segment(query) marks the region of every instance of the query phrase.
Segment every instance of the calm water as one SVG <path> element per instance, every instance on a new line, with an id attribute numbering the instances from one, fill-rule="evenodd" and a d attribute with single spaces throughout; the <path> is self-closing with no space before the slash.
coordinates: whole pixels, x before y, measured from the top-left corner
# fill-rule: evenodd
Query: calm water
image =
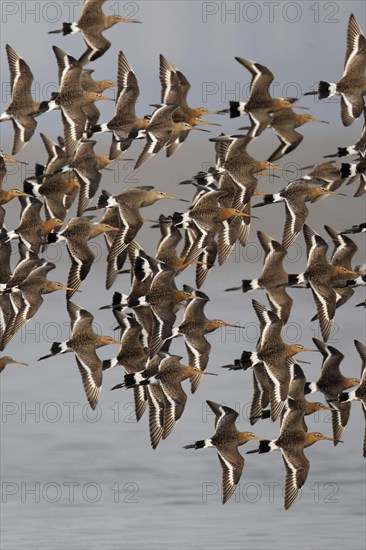
<path id="1" fill-rule="evenodd" d="M 213 418 L 205 403 L 206 399 L 225 403 L 241 412 L 238 424 L 242 430 L 250 429 L 247 416 L 252 393 L 252 372 L 229 372 L 218 367 L 255 348 L 258 332 L 257 320 L 250 304 L 253 297 L 266 304 L 264 292 L 226 294 L 222 290 L 261 273 L 262 257 L 255 233 L 259 228 L 279 239 L 282 233 L 284 208 L 279 205 L 256 211 L 261 220 L 253 220 L 250 243 L 244 251 L 236 249 L 226 265 L 214 269 L 203 289 L 212 298 L 206 309 L 207 316 L 247 325 L 244 330 L 219 331 L 209 337 L 212 347 L 209 370 L 220 374 L 204 380 L 195 395 L 189 394 L 185 413 L 167 441 L 162 441 L 155 452 L 150 447 L 146 413 L 138 425 L 134 419 L 131 393 L 126 390 L 108 391 L 123 378 L 119 368 L 105 374 L 100 406 L 94 414 L 87 405 L 73 354 L 38 363 L 37 358 L 47 353 L 53 341 L 68 339 L 69 321 L 62 293 L 45 296 L 45 304 L 5 351 L 32 366 L 8 366 L 1 377 L 2 416 L 1 421 L 1 550 L 166 549 L 322 549 L 365 548 L 365 462 L 361 455 L 364 421 L 360 403 L 354 403 L 342 446 L 322 441 L 305 451 L 311 463 L 309 475 L 298 501 L 286 512 L 283 507 L 284 467 L 280 453 L 247 456 L 240 486 L 227 504 L 221 505 L 221 470 L 215 450 L 183 450 L 182 446 L 213 434 Z M 150 112 L 149 104 L 158 101 L 160 90 L 158 78 L 158 54 L 163 53 L 186 74 L 192 84 L 190 104 L 222 110 L 244 82 L 249 83 L 249 76 L 233 59 L 239 55 L 257 60 L 272 68 L 280 84 L 294 82 L 303 91 L 320 78 L 339 78 L 344 57 L 346 24 L 351 10 L 365 29 L 365 8 L 363 2 L 336 2 L 338 24 L 326 25 L 324 6 L 315 25 L 315 13 L 302 3 L 302 16 L 294 26 L 279 18 L 270 24 L 262 17 L 257 26 L 244 21 L 223 20 L 223 12 L 203 21 L 202 10 L 207 3 L 181 2 L 168 3 L 154 2 L 131 3 L 139 12 L 126 14 L 144 20 L 144 25 L 117 27 L 108 31 L 113 48 L 95 64 L 97 78 L 115 78 L 117 51 L 122 48 L 136 70 L 142 92 L 137 112 Z M 121 188 L 138 184 L 153 185 L 191 199 L 193 190 L 176 184 L 213 163 L 214 154 L 205 134 L 193 133 L 173 159 L 155 158 L 137 173 L 123 167 L 104 173 L 102 186 L 117 194 Z M 40 86 L 57 79 L 52 46 L 56 43 L 71 53 L 81 50 L 82 38 L 47 35 L 47 31 L 60 26 L 45 17 L 37 22 L 37 39 L 30 40 L 29 17 L 22 21 L 20 12 L 2 24 L 1 56 L 8 42 L 28 60 Z M 338 146 L 355 143 L 361 132 L 362 120 L 346 130 L 340 123 L 338 99 L 319 104 L 312 97 L 301 100 L 314 116 L 329 120 L 333 126 L 319 125 L 304 128 L 304 142 L 288 159 L 300 167 L 319 161 Z M 329 342 L 346 355 L 341 367 L 346 376 L 359 376 L 360 361 L 352 339 L 365 340 L 365 310 L 353 306 L 364 298 L 362 289 L 357 289 L 354 297 L 337 313 L 334 332 Z M 102 237 L 92 243 L 98 259 L 75 301 L 95 314 L 96 327 L 105 334 L 112 334 L 115 323 L 110 312 L 97 309 L 111 301 L 112 292 L 105 291 L 105 249 Z M 340 229 L 364 219 L 364 199 L 352 199 L 356 184 L 344 189 L 349 198 L 332 198 L 310 206 L 308 224 L 324 236 L 324 223 Z M 319 337 L 318 324 L 309 322 L 316 309 L 308 291 L 289 290 L 295 302 L 284 336 L 287 341 L 312 346 L 312 337 Z M 45 256 L 57 264 L 50 277 L 65 282 L 70 264 L 65 248 L 53 248 Z M 286 270 L 300 273 L 307 265 L 302 235 L 289 252 Z M 277 146 L 277 139 L 267 131 L 249 150 L 256 158 L 267 158 Z M 38 119 L 38 129 L 55 139 L 60 130 L 59 112 Z M 308 419 L 308 428 L 330 436 L 333 428 L 327 411 Z M 36 136 L 20 156 L 32 166 L 35 161 L 46 161 L 43 149 Z M 182 209 L 182 203 L 165 202 L 143 212 L 150 219 Z M 155 253 L 157 238 L 146 223 L 137 241 L 150 253 Z M 321 363 L 320 354 L 307 354 L 311 364 L 303 367 L 309 380 L 317 380 Z M 263 420 L 252 429 L 260 436 L 277 437 L 278 425 Z M 261 179 L 260 188 L 268 192 L 280 190 L 293 176 L 286 179 Z M 243 121 L 209 117 L 223 126 L 216 130 L 235 133 Z M 11 151 L 12 127 L 7 123 L 1 125 L 1 148 Z M 8 228 L 17 227 L 18 204 L 10 204 L 6 220 Z M 359 248 L 354 264 L 365 262 L 364 235 L 353 237 Z M 194 285 L 194 271 L 187 270 L 176 283 Z M 129 291 L 128 275 L 124 275 L 112 290 Z M 102 122 L 112 117 L 113 105 L 101 104 Z M 183 342 L 177 339 L 170 349 L 186 358 Z M 98 137 L 98 154 L 109 146 L 110 136 Z M 116 345 L 99 351 L 103 359 L 117 354 Z M 12 186 L 20 186 L 25 173 L 12 172 Z M 136 159 L 142 147 L 140 142 L 129 149 L 128 156 Z M 296 48 L 296 54 L 282 63 L 283 54 Z M 4 56 L 2 81 L 8 81 L 7 64 Z M 312 59 L 311 74 L 303 74 Z M 214 86 L 207 97 L 207 82 Z M 255 447 L 250 443 L 241 452 Z M 65 11 L 61 20 L 69 20 Z M 319 393 L 310 399 L 322 399 Z"/>

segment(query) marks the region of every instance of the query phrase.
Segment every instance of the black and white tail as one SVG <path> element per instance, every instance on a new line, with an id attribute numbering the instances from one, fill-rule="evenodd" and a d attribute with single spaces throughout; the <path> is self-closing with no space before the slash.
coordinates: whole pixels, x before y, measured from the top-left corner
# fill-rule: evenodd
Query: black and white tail
<path id="1" fill-rule="evenodd" d="M 344 402 L 351 401 L 350 397 L 349 392 L 343 392 L 338 395 L 338 400 L 340 403 Z"/>
<path id="2" fill-rule="evenodd" d="M 124 379 L 124 384 L 126 388 L 131 388 L 137 386 L 142 386 L 151 384 L 154 380 L 153 377 L 149 378 L 145 377 L 142 373 L 136 372 L 138 373 L 131 373 L 125 374 Z"/>
<path id="3" fill-rule="evenodd" d="M 117 203 L 113 196 L 111 196 L 109 192 L 105 190 L 102 190 L 102 194 L 98 197 L 97 204 L 95 208 L 98 209 L 104 208 L 117 205 Z"/>
<path id="4" fill-rule="evenodd" d="M 116 358 L 111 359 L 103 360 L 102 365 L 102 370 L 104 371 L 112 368 L 118 365 L 119 365 L 118 359 Z"/>
<path id="5" fill-rule="evenodd" d="M 38 190 L 41 185 L 32 179 L 28 180 L 25 180 L 23 184 L 23 191 L 28 194 L 37 197 L 41 197 L 40 192 L 39 194 Z"/>
<path id="6" fill-rule="evenodd" d="M 51 347 L 50 351 L 51 353 L 47 355 L 43 356 L 38 359 L 38 361 L 46 359 L 51 357 L 57 355 L 70 351 L 70 347 L 69 349 L 66 342 L 54 342 Z"/>
<path id="7" fill-rule="evenodd" d="M 316 382 L 310 382 L 306 381 L 305 383 L 304 390 L 304 395 L 318 391 L 317 385 Z"/>
<path id="8" fill-rule="evenodd" d="M 259 287 L 257 280 L 258 279 L 253 279 L 251 280 L 242 280 L 242 289 L 243 293 L 253 290 L 258 289 Z"/>
<path id="9" fill-rule="evenodd" d="M 359 153 L 355 148 L 354 146 L 349 146 L 347 147 L 338 147 L 337 155 L 339 158 L 341 157 L 353 155 Z"/>
<path id="10" fill-rule="evenodd" d="M 239 117 L 245 114 L 245 103 L 243 102 L 233 101 L 229 101 L 229 108 L 230 118 L 234 118 Z"/>
<path id="11" fill-rule="evenodd" d="M 91 126 L 90 130 L 89 130 L 91 134 L 102 132 L 108 132 L 112 131 L 108 128 L 108 123 L 102 123 L 104 124 L 99 124 Z"/>
<path id="12" fill-rule="evenodd" d="M 278 448 L 273 441 L 269 440 L 263 440 L 259 442 L 259 446 L 255 449 L 247 452 L 246 454 L 258 453 L 261 454 L 270 452 L 277 449 Z"/>
<path id="13" fill-rule="evenodd" d="M 49 244 L 58 242 L 59 238 L 59 237 L 58 233 L 54 232 L 50 232 L 47 237 L 47 243 Z"/>
<path id="14" fill-rule="evenodd" d="M 289 286 L 296 285 L 300 284 L 299 275 L 300 274 L 288 274 L 288 284 Z"/>
<path id="15" fill-rule="evenodd" d="M 148 260 L 142 256 L 138 256 L 135 261 L 134 268 L 134 274 L 138 281 L 143 282 L 149 275 L 153 273 Z"/>
<path id="16" fill-rule="evenodd" d="M 357 174 L 357 164 L 353 163 L 343 163 L 342 162 L 340 171 L 342 178 L 346 178 L 356 176 Z"/>
<path id="17" fill-rule="evenodd" d="M 63 22 L 62 27 L 62 29 L 53 31 L 49 31 L 48 34 L 53 34 L 62 33 L 64 37 L 65 36 L 74 33 L 79 32 L 79 28 L 77 27 L 77 23 L 73 22 L 74 23 L 67 22 Z"/>
<path id="18" fill-rule="evenodd" d="M 243 370 L 246 370 L 250 368 L 256 363 L 254 353 L 249 351 L 244 350 L 242 353 L 240 361 L 241 366 Z"/>
<path id="19" fill-rule="evenodd" d="M 130 299 L 129 297 L 127 304 L 129 308 L 134 308 L 142 306 L 148 306 L 149 304 L 146 299 L 145 297 L 141 297 L 137 298 L 135 297 L 131 297 Z"/>
<path id="20" fill-rule="evenodd" d="M 281 202 L 284 200 L 283 199 L 279 193 L 274 193 L 276 194 L 267 194 L 263 195 L 263 202 L 259 203 L 256 204 L 252 206 L 253 208 L 256 207 L 260 207 L 265 205 L 272 204 L 277 202 Z"/>
<path id="21" fill-rule="evenodd" d="M 188 449 L 192 448 L 197 450 L 198 449 L 204 448 L 211 447 L 213 446 L 211 440 L 212 439 L 203 439 L 205 440 L 200 440 L 195 442 L 192 444 L 187 445 L 182 448 L 187 449 Z"/>
<path id="22" fill-rule="evenodd" d="M 324 81 L 320 81 L 318 85 L 318 93 L 319 99 L 325 99 L 335 94 L 336 92 L 336 85 L 333 83 L 329 83 Z"/>

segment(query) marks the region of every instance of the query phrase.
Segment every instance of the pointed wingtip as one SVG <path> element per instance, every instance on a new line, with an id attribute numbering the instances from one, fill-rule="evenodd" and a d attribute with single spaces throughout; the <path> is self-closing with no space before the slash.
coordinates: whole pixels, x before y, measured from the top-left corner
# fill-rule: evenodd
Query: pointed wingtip
<path id="1" fill-rule="evenodd" d="M 259 448 L 255 449 L 245 452 L 247 453 L 244 454 L 250 454 L 259 453 Z"/>
<path id="2" fill-rule="evenodd" d="M 115 387 L 110 388 L 110 391 L 117 389 L 119 389 L 123 387 L 126 387 L 125 383 L 121 383 L 114 386 Z"/>
<path id="3" fill-rule="evenodd" d="M 240 286 L 238 287 L 231 287 L 223 290 L 226 292 L 241 290 L 242 287 Z"/>

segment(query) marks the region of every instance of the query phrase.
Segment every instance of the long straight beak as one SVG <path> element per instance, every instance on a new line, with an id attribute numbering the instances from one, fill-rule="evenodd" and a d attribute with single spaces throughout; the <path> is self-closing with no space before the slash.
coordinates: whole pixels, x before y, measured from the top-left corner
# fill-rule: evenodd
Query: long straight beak
<path id="1" fill-rule="evenodd" d="M 218 375 L 218 373 L 215 373 L 204 371 L 201 372 L 196 374 L 209 375 L 219 376 Z"/>
<path id="2" fill-rule="evenodd" d="M 202 128 L 199 128 L 195 126 L 193 127 L 191 127 L 190 130 L 194 130 L 199 131 L 210 133 L 210 131 Z"/>
<path id="3" fill-rule="evenodd" d="M 16 163 L 28 165 L 28 163 L 14 158 L 9 155 L 2 153 L 0 153 L 0 156 L 2 156 L 5 162 Z"/>
<path id="4" fill-rule="evenodd" d="M 281 177 L 273 173 L 269 172 L 266 172 L 265 170 L 263 171 L 258 172 L 258 174 L 264 176 L 268 176 L 276 178 L 277 178 Z"/>
<path id="5" fill-rule="evenodd" d="M 301 351 L 310 352 L 316 352 L 320 351 L 318 349 L 308 348 L 304 347 Z"/>
<path id="6" fill-rule="evenodd" d="M 207 110 L 201 115 L 216 114 L 223 114 L 225 111 L 220 111 L 222 110 L 216 111 Z M 227 113 L 228 111 L 228 110 L 226 111 Z"/>
<path id="7" fill-rule="evenodd" d="M 271 168 L 276 169 L 282 171 L 288 170 L 285 168 L 272 163 L 268 163 L 268 167 Z"/>
<path id="8" fill-rule="evenodd" d="M 330 123 L 327 121 L 318 119 L 314 117 L 313 118 L 312 116 L 311 121 L 323 123 L 328 124 Z"/>
<path id="9" fill-rule="evenodd" d="M 209 121 L 205 121 L 207 120 L 200 119 L 199 125 L 200 124 L 202 124 L 216 126 L 221 126 L 221 124 L 216 123 Z M 209 113 L 204 113 L 207 114 Z"/>
<path id="10" fill-rule="evenodd" d="M 82 291 L 74 288 L 73 288 L 65 286 L 63 286 L 62 289 L 64 290 L 76 292 L 80 292 Z"/>
<path id="11" fill-rule="evenodd" d="M 332 407 L 330 407 L 322 404 L 322 406 L 321 410 L 328 410 L 332 411 L 335 409 Z M 330 400 L 329 402 L 338 402 L 338 399 L 334 400 Z"/>
<path id="12" fill-rule="evenodd" d="M 239 328 L 244 329 L 245 327 L 246 326 L 241 326 L 236 324 L 224 323 L 224 326 L 236 328 Z"/>
<path id="13" fill-rule="evenodd" d="M 183 202 L 190 202 L 189 200 L 185 199 L 172 195 L 167 194 L 165 198 L 168 199 L 172 199 L 177 200 Z"/>
<path id="14" fill-rule="evenodd" d="M 242 212 L 235 215 L 238 215 L 236 216 L 243 217 L 247 217 L 255 219 L 260 219 L 259 217 L 249 214 Z"/>
<path id="15" fill-rule="evenodd" d="M 106 227 L 106 229 L 105 227 L 103 231 L 104 233 L 109 232 L 115 232 L 119 230 L 118 228 L 112 227 Z"/>
<path id="16" fill-rule="evenodd" d="M 359 275 L 359 273 L 357 272 L 345 269 L 344 271 L 348 274 L 354 277 L 358 277 Z"/>
<path id="17" fill-rule="evenodd" d="M 136 159 L 121 157 L 117 157 L 119 158 L 111 159 L 110 162 L 121 161 L 135 161 Z"/>
<path id="18" fill-rule="evenodd" d="M 29 364 L 26 364 L 28 363 L 13 360 L 12 363 L 15 364 L 27 366 L 29 366 Z"/>

